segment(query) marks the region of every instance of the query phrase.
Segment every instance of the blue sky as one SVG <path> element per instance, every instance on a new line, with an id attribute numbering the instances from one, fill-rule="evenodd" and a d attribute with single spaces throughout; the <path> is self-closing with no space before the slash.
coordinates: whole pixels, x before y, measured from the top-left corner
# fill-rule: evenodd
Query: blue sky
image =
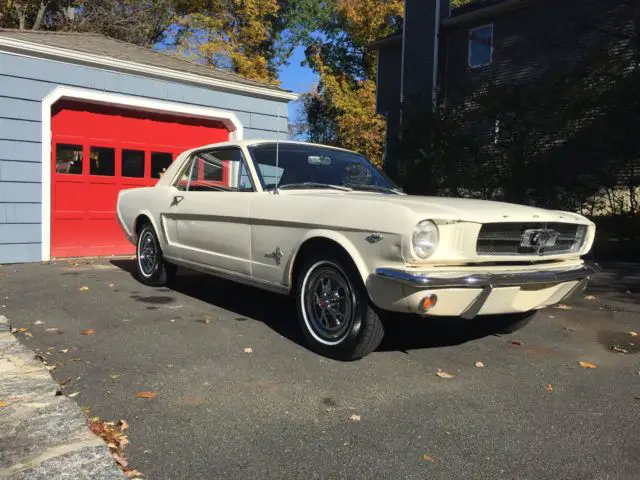
<path id="1" fill-rule="evenodd" d="M 300 64 L 305 60 L 304 51 L 304 47 L 298 47 L 295 50 L 287 66 L 283 67 L 280 72 L 281 87 L 288 90 L 298 93 L 304 93 L 310 90 L 313 85 L 318 81 L 317 75 L 309 68 Z M 298 118 L 296 101 L 289 104 L 289 118 L 291 122 L 295 122 Z"/>

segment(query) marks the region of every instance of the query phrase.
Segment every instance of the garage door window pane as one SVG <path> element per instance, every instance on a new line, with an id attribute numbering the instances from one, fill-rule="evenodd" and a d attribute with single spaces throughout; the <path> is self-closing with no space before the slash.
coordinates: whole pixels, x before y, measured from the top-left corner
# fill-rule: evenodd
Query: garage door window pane
<path id="1" fill-rule="evenodd" d="M 172 162 L 173 157 L 171 153 L 157 152 L 151 152 L 151 174 L 152 178 L 160 178 L 162 173 L 169 167 Z"/>
<path id="2" fill-rule="evenodd" d="M 122 176 L 127 177 L 140 178 L 144 177 L 144 151 L 134 150 L 122 150 Z"/>
<path id="3" fill-rule="evenodd" d="M 115 176 L 115 151 L 113 148 L 105 147 L 91 147 L 90 152 L 90 175 L 111 176 Z"/>
<path id="4" fill-rule="evenodd" d="M 57 144 L 56 147 L 56 172 L 64 174 L 82 174 L 83 150 L 81 145 Z"/>

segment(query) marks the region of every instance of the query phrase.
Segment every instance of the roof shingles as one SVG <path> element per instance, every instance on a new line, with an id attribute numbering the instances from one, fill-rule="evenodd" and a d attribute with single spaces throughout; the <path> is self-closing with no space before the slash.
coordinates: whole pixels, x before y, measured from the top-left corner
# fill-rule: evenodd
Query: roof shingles
<path id="1" fill-rule="evenodd" d="M 100 34 L 92 33 L 60 32 L 5 29 L 0 29 L 0 37 L 74 51 L 81 53 L 96 55 L 181 72 L 186 72 L 203 77 L 270 89 L 283 92 L 287 91 L 272 85 L 248 79 L 232 73 L 219 70 L 181 58 L 111 38 Z"/>

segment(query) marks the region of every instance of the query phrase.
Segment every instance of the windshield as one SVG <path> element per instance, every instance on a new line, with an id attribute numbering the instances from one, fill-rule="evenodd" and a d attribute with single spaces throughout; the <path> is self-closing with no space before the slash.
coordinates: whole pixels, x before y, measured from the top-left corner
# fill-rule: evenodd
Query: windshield
<path id="1" fill-rule="evenodd" d="M 401 190 L 383 173 L 371 164 L 367 158 L 354 152 L 345 151 L 313 145 L 280 143 L 278 165 L 276 169 L 276 142 L 248 147 L 265 190 L 274 190 L 277 181 L 278 188 L 288 185 L 292 188 L 299 186 L 303 188 L 320 188 L 324 185 L 344 187 L 384 193 L 396 193 Z"/>

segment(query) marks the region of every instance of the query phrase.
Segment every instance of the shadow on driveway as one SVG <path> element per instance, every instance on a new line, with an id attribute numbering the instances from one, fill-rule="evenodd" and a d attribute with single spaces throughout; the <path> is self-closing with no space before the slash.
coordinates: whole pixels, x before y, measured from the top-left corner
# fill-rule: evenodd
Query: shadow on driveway
<path id="1" fill-rule="evenodd" d="M 296 320 L 297 314 L 293 298 L 221 279 L 208 275 L 180 268 L 176 281 L 171 286 L 171 290 L 234 313 L 236 321 L 243 321 L 249 318 L 260 321 L 280 335 L 291 341 L 307 348 L 307 343 Z M 458 345 L 490 335 L 486 328 L 472 322 L 455 317 L 443 317 L 424 319 L 414 315 L 391 314 L 384 320 L 385 336 L 377 351 L 398 351 L 405 352 L 416 349 L 435 348 Z M 135 260 L 111 260 L 112 264 L 129 273 L 135 278 Z"/>

